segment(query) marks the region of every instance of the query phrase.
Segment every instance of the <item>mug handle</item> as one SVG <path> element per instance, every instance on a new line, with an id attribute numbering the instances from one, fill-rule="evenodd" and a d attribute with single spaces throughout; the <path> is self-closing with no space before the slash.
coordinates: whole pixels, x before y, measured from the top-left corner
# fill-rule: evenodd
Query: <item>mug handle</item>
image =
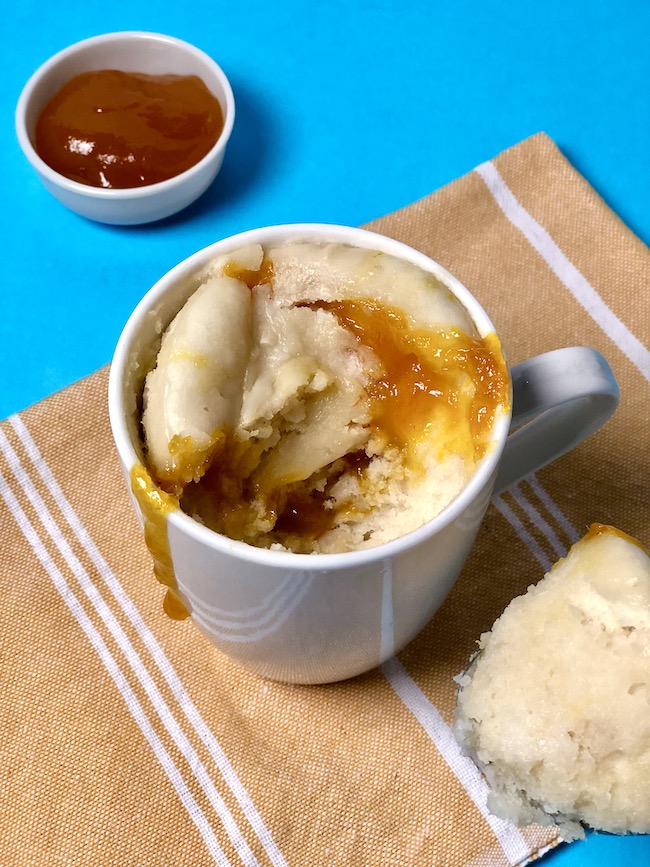
<path id="1" fill-rule="evenodd" d="M 511 370 L 513 398 L 513 411 L 510 429 L 498 470 L 493 494 L 500 493 L 531 473 L 556 459 L 573 448 L 593 433 L 611 416 L 619 402 L 619 388 L 609 364 L 596 349 L 585 347 L 570 347 L 547 352 L 514 366 Z"/>

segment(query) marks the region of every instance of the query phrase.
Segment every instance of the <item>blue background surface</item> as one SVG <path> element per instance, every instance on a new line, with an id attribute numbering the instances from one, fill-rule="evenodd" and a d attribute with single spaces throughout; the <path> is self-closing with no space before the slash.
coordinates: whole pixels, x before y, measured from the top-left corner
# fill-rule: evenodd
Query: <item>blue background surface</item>
<path id="1" fill-rule="evenodd" d="M 223 236 L 259 225 L 307 220 L 358 225 L 418 199 L 534 132 L 546 131 L 616 212 L 647 243 L 650 238 L 650 4 L 645 0 L 609 3 L 599 0 L 495 2 L 422 0 L 301 3 L 296 0 L 198 0 L 187 4 L 113 0 L 109 3 L 40 4 L 4 4 L 4 71 L 0 81 L 1 118 L 0 153 L 3 181 L 0 231 L 4 247 L 5 276 L 0 298 L 0 340 L 3 376 L 0 391 L 0 418 L 20 410 L 107 363 L 124 322 L 140 297 L 171 265 Z M 21 88 L 33 71 L 53 53 L 92 34 L 127 29 L 159 31 L 191 41 L 213 56 L 232 80 L 237 107 L 235 128 L 221 175 L 201 200 L 178 216 L 146 227 L 117 228 L 91 223 L 67 211 L 46 193 L 20 151 L 13 130 L 13 113 Z M 566 846 L 547 857 L 550 867 L 650 864 L 650 839 L 590 835 L 587 841 Z"/>

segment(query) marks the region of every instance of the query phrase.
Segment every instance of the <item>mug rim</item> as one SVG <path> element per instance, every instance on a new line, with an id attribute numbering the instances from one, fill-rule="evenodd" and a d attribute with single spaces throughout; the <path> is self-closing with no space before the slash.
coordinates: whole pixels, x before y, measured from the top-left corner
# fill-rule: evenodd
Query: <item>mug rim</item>
<path id="1" fill-rule="evenodd" d="M 178 285 L 180 280 L 196 274 L 215 256 L 251 243 L 267 244 L 284 240 L 296 240 L 344 243 L 393 255 L 418 265 L 441 280 L 464 306 L 482 337 L 497 332 L 490 318 L 480 303 L 461 281 L 434 259 L 402 242 L 370 230 L 331 223 L 286 223 L 250 229 L 221 239 L 197 251 L 166 272 L 143 296 L 130 315 L 119 337 L 110 367 L 108 391 L 109 418 L 115 444 L 122 464 L 127 473 L 142 460 L 129 433 L 128 409 L 124 404 L 124 382 L 128 364 L 132 363 L 131 348 L 137 339 L 141 324 L 161 300 Z M 167 520 L 174 528 L 206 546 L 253 563 L 279 568 L 337 571 L 390 559 L 396 554 L 417 546 L 457 519 L 477 497 L 495 473 L 508 435 L 512 412 L 511 374 L 507 359 L 501 347 L 510 382 L 508 406 L 502 408 L 492 427 L 492 447 L 481 459 L 469 480 L 445 508 L 419 527 L 389 541 L 364 549 L 334 553 L 303 553 L 262 548 L 220 534 L 197 521 L 178 508 L 167 515 Z"/>

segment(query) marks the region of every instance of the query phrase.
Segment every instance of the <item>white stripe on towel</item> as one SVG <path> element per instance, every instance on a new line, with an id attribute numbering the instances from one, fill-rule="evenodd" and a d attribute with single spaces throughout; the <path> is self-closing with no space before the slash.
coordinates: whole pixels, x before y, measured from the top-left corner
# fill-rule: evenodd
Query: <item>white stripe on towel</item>
<path id="1" fill-rule="evenodd" d="M 5 478 L 0 471 L 0 493 L 18 526 L 51 579 L 54 585 L 97 653 L 120 693 L 127 707 L 162 766 L 190 817 L 199 831 L 215 863 L 224 867 L 233 867 L 221 848 L 211 827 L 201 809 L 189 790 L 172 758 L 163 745 L 148 719 L 146 714 L 118 664 L 59 569 L 52 559 L 38 533 L 27 517 Z"/>
<path id="2" fill-rule="evenodd" d="M 505 500 L 501 494 L 493 498 L 492 503 L 513 528 L 517 534 L 537 560 L 544 571 L 547 572 L 551 567 L 551 561 L 532 534 L 528 531 L 521 520 Z"/>
<path id="3" fill-rule="evenodd" d="M 450 728 L 444 720 L 435 706 L 425 695 L 396 658 L 392 658 L 382 665 L 381 669 L 388 682 L 405 705 L 421 725 L 491 828 L 511 865 L 518 865 L 531 854 L 530 847 L 519 830 L 513 823 L 494 816 L 487 808 L 488 787 L 473 761 L 462 754 L 459 746 Z"/>
<path id="4" fill-rule="evenodd" d="M 531 488 L 541 502 L 548 511 L 551 519 L 555 520 L 560 529 L 564 531 L 570 542 L 572 544 L 579 539 L 579 534 L 561 510 L 539 482 L 534 474 L 526 479 Z"/>
<path id="5" fill-rule="evenodd" d="M 208 751 L 222 777 L 232 792 L 274 867 L 286 867 L 286 862 L 272 836 L 214 734 L 205 722 L 165 653 L 144 621 L 138 610 L 102 556 L 73 508 L 66 498 L 26 427 L 18 415 L 10 416 L 9 421 L 20 439 L 36 470 L 54 499 L 75 536 L 89 556 L 104 583 L 108 588 L 143 642 L 186 718 Z M 243 857 L 244 863 L 256 863 L 253 855 L 240 832 L 234 829 L 228 820 L 234 836 L 233 843 Z M 208 790 L 214 786 L 210 780 Z"/>
<path id="6" fill-rule="evenodd" d="M 650 383 L 650 351 L 630 330 L 609 307 L 596 290 L 562 251 L 545 228 L 538 223 L 521 204 L 510 189 L 496 167 L 492 162 L 485 162 L 475 169 L 507 218 L 526 238 L 568 290 L 600 327 L 617 345 Z"/>
<path id="7" fill-rule="evenodd" d="M 35 487 L 31 479 L 8 441 L 4 432 L 0 430 L 0 448 L 19 486 L 25 493 L 44 529 L 59 551 L 106 628 L 116 642 L 145 692 L 160 720 L 189 766 L 213 808 L 219 817 L 242 861 L 248 867 L 257 867 L 258 863 L 204 766 L 131 642 L 69 544 Z"/>

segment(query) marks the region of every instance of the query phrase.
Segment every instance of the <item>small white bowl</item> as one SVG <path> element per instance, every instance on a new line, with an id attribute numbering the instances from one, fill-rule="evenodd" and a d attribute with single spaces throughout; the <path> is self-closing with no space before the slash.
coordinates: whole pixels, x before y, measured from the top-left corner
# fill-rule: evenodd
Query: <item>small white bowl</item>
<path id="1" fill-rule="evenodd" d="M 210 185 L 220 169 L 233 125 L 235 112 L 234 97 L 227 77 L 212 58 L 187 42 L 166 35 L 137 31 L 125 31 L 96 36 L 74 44 L 51 57 L 29 79 L 20 96 L 16 110 L 16 129 L 20 146 L 48 191 L 67 207 L 84 217 L 110 224 L 138 224 L 158 220 L 176 213 L 196 200 Z M 103 69 L 113 69 L 157 75 L 163 74 L 198 75 L 220 103 L 224 117 L 224 128 L 211 150 L 195 165 L 170 179 L 142 187 L 123 189 L 93 187 L 69 179 L 50 168 L 39 156 L 33 145 L 36 122 L 42 108 L 67 81 L 80 73 Z"/>

